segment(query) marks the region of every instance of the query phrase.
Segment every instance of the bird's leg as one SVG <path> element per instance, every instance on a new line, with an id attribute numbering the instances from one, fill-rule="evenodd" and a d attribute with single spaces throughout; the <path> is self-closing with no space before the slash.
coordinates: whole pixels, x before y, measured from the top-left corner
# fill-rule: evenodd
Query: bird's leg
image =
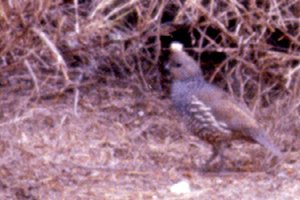
<path id="1" fill-rule="evenodd" d="M 212 150 L 213 150 L 212 154 L 208 160 L 206 162 L 203 168 L 203 171 L 209 171 L 209 166 L 211 163 L 211 162 L 215 160 L 217 156 L 220 156 L 220 162 L 219 162 L 217 167 L 216 170 L 217 171 L 223 172 L 226 171 L 224 165 L 225 167 L 225 161 L 224 150 L 227 145 L 226 143 L 217 143 L 219 144 L 214 144 Z"/>
<path id="2" fill-rule="evenodd" d="M 206 162 L 204 165 L 205 166 L 201 169 L 204 171 L 208 171 L 209 166 L 212 161 L 219 155 L 219 144 L 215 145 L 217 144 L 213 144 L 212 147 L 212 153 L 210 157 Z"/>
<path id="3" fill-rule="evenodd" d="M 225 168 L 224 169 L 225 164 L 224 159 L 225 161 L 224 156 L 224 150 L 227 145 L 226 143 L 221 143 L 218 148 L 218 153 L 220 156 L 220 162 L 218 168 L 218 170 L 223 172 Z"/>

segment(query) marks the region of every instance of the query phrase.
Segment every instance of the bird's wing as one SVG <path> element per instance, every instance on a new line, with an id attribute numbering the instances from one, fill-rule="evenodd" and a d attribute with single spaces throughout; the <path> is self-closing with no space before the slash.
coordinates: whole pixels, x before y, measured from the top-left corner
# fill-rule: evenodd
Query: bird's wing
<path id="1" fill-rule="evenodd" d="M 249 128 L 258 127 L 258 124 L 253 115 L 249 112 L 247 107 L 243 106 L 232 98 L 225 92 L 219 88 L 208 85 L 206 87 L 202 88 L 199 92 L 192 96 L 190 103 L 192 105 L 190 110 L 193 114 L 197 110 L 197 106 L 199 114 L 209 115 L 212 122 L 219 122 L 220 127 L 230 127 L 231 130 L 239 130 Z"/>
<path id="2" fill-rule="evenodd" d="M 211 129 L 225 133 L 238 132 L 239 134 L 232 135 L 232 137 L 250 139 L 255 141 L 271 151 L 274 155 L 279 156 L 281 153 L 279 148 L 268 138 L 266 133 L 260 127 L 258 123 L 252 115 L 246 110 L 247 108 L 242 106 L 228 95 L 228 94 L 220 90 L 217 93 L 214 89 L 214 95 L 211 94 L 211 90 L 202 90 L 200 94 L 196 94 L 191 96 L 189 107 L 189 111 L 200 124 L 203 124 L 204 128 L 208 125 Z"/>
<path id="3" fill-rule="evenodd" d="M 212 111 L 213 111 L 211 106 L 205 103 L 195 96 L 194 97 L 193 95 L 188 108 L 189 113 L 201 124 L 202 128 L 207 128 L 208 126 L 211 130 L 212 129 L 225 133 L 229 133 L 231 132 L 228 128 L 227 124 L 225 122 L 218 119 L 216 117 Z"/>

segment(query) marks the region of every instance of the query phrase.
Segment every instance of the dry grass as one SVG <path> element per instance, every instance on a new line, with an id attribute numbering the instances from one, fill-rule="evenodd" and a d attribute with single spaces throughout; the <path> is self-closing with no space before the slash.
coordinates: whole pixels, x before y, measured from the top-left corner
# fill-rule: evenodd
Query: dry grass
<path id="1" fill-rule="evenodd" d="M 94 0 L 88 1 L 48 0 L 23 2 L 18 0 L 0 2 L 0 5 L 0 184 L 0 199 L 176 199 L 180 198 L 191 199 L 295 199 L 300 196 L 299 179 L 300 126 L 299 121 L 300 77 L 300 26 L 299 18 L 300 4 L 298 0 L 248 1 L 196 1 L 138 0 L 122 1 L 114 0 L 102 1 Z M 266 152 L 260 146 L 237 142 L 225 152 L 228 157 L 226 164 L 232 173 L 203 174 L 198 171 L 209 156 L 210 147 L 188 132 L 173 109 L 168 97 L 169 82 L 162 65 L 167 58 L 169 43 L 174 40 L 182 41 L 191 55 L 198 59 L 207 79 L 248 104 L 268 130 L 276 142 L 285 151 L 285 157 L 275 168 Z M 190 193 L 180 196 L 170 193 L 169 186 L 183 179 L 188 180 L 192 188 Z"/>

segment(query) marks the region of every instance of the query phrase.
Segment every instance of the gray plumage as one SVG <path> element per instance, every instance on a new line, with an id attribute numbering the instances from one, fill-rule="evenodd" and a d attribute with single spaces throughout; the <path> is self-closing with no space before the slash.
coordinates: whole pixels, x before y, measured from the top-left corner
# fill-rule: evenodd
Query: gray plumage
<path id="1" fill-rule="evenodd" d="M 182 115 L 184 120 L 190 129 L 203 140 L 209 143 L 213 146 L 213 153 L 210 159 L 208 160 L 207 165 L 218 155 L 220 155 L 222 160 L 224 143 L 225 144 L 233 140 L 240 139 L 258 143 L 270 151 L 276 156 L 282 155 L 279 149 L 267 136 L 264 130 L 246 106 L 235 100 L 231 96 L 221 89 L 205 81 L 198 65 L 187 53 L 182 50 L 182 45 L 178 43 L 172 43 L 170 49 L 171 53 L 170 58 L 168 63 L 168 67 L 174 79 L 171 90 L 171 97 L 175 107 Z"/>

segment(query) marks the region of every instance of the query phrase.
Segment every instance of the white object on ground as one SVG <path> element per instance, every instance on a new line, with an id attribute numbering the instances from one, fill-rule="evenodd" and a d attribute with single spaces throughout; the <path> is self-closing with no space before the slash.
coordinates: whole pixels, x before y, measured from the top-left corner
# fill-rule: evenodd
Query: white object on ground
<path id="1" fill-rule="evenodd" d="M 183 194 L 190 193 L 191 191 L 190 186 L 188 182 L 189 181 L 183 180 L 179 182 L 175 184 L 174 184 L 169 188 L 172 193 L 179 195 L 179 194 Z"/>

